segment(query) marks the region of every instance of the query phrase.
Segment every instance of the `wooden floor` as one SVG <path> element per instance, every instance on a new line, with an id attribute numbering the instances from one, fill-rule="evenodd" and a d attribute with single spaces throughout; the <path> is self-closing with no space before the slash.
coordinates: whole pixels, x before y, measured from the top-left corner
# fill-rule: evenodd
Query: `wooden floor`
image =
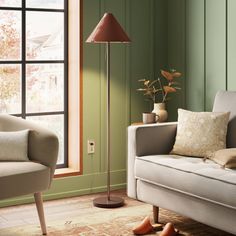
<path id="1" fill-rule="evenodd" d="M 48 231 L 48 236 L 118 236 L 133 236 L 132 228 L 141 222 L 147 215 L 152 216 L 152 206 L 127 197 L 124 190 L 112 192 L 117 196 L 123 197 L 125 200 L 125 206 L 120 208 L 110 209 L 98 208 L 93 206 L 93 199 L 101 194 L 86 195 L 78 197 L 56 200 L 44 202 L 45 215 Z M 40 225 L 35 204 L 28 204 L 17 206 L 0 208 L 0 236 L 40 236 L 41 234 Z M 164 209 L 160 209 L 160 221 L 164 224 L 171 221 L 179 231 L 180 229 L 181 235 L 188 236 L 232 236 L 231 234 L 215 229 L 169 211 Z M 153 233 L 152 235 L 158 235 L 158 233 Z"/>
<path id="2" fill-rule="evenodd" d="M 96 208 L 92 208 L 92 201 L 94 197 L 99 195 L 85 195 L 79 197 L 60 199 L 61 200 L 45 201 L 44 204 L 44 209 L 45 213 L 46 221 L 50 221 L 63 220 L 66 218 L 72 218 L 85 213 L 88 213 L 88 211 L 96 211 Z M 39 226 L 39 221 L 36 208 L 36 206 L 33 202 L 32 204 L 28 204 L 10 207 L 0 208 L 0 230 L 5 228 L 14 227 L 32 224 L 38 224 Z M 125 195 L 124 191 L 114 191 L 119 195 Z M 80 203 L 83 202 L 83 204 Z"/>

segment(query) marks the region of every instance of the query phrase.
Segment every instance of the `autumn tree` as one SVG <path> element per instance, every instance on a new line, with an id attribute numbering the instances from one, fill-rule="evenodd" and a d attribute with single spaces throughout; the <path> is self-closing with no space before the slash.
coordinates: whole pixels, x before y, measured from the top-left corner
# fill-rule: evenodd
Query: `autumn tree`
<path id="1" fill-rule="evenodd" d="M 20 34 L 17 28 L 16 22 L 19 22 L 18 16 L 15 12 L 11 11 L 1 11 L 0 14 L 1 18 L 0 25 L 0 60 L 15 60 L 20 59 Z M 1 111 L 7 111 L 6 105 L 9 101 L 11 99 L 16 96 L 20 90 L 20 82 L 19 78 L 20 72 L 20 67 L 17 65 L 8 65 L 2 64 L 0 67 L 0 94 L 1 104 L 0 102 L 1 108 L 0 106 Z"/>

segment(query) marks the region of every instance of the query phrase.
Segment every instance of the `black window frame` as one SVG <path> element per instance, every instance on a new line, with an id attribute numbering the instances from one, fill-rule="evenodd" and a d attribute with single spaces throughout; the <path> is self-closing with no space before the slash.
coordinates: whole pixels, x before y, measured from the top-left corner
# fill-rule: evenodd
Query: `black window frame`
<path id="1" fill-rule="evenodd" d="M 22 15 L 21 23 L 21 59 L 17 60 L 10 60 L 0 61 L 0 65 L 7 64 L 11 65 L 16 64 L 21 65 L 21 113 L 11 114 L 12 115 L 26 119 L 26 117 L 40 116 L 55 115 L 64 115 L 64 164 L 57 164 L 57 168 L 64 168 L 68 167 L 68 0 L 64 0 L 64 9 L 39 8 L 32 8 L 26 7 L 26 0 L 22 0 L 22 7 L 0 7 L 0 11 L 3 10 L 7 10 L 20 11 Z M 27 60 L 26 57 L 26 11 L 45 12 L 60 12 L 64 13 L 64 60 Z M 64 111 L 37 112 L 27 113 L 26 110 L 26 66 L 30 64 L 64 64 Z"/>

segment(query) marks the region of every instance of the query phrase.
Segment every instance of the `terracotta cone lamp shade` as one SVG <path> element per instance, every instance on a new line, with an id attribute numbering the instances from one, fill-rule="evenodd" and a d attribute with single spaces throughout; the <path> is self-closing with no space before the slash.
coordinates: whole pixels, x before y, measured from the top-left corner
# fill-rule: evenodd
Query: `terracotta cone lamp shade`
<path id="1" fill-rule="evenodd" d="M 115 18 L 112 13 L 105 13 L 103 17 L 98 24 L 86 41 L 86 42 L 91 43 L 96 43 L 115 42 L 130 42 L 130 40 L 126 33 L 125 32 Z"/>
<path id="2" fill-rule="evenodd" d="M 106 138 L 107 138 L 106 142 L 107 146 L 106 148 L 107 164 L 107 195 L 93 199 L 94 206 L 98 207 L 107 208 L 111 208 L 120 207 L 124 205 L 124 201 L 122 198 L 114 196 L 110 196 L 110 165 L 111 159 L 110 136 L 111 138 L 110 131 L 110 43 L 121 43 L 130 42 L 130 39 L 112 14 L 110 13 L 105 13 L 103 17 L 93 31 L 86 41 L 86 42 L 91 43 L 106 43 L 106 61 L 107 69 L 106 73 L 107 81 L 107 133 Z"/>

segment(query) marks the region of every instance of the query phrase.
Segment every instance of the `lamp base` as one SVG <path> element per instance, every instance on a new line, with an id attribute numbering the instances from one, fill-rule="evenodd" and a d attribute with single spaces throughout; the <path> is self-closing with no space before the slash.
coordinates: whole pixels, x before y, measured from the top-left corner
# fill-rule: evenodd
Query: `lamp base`
<path id="1" fill-rule="evenodd" d="M 107 196 L 103 196 L 105 197 L 99 197 L 94 199 L 93 202 L 94 206 L 102 208 L 115 208 L 120 207 L 124 205 L 124 200 L 122 198 L 118 197 L 113 197 L 111 196 L 109 201 Z"/>

